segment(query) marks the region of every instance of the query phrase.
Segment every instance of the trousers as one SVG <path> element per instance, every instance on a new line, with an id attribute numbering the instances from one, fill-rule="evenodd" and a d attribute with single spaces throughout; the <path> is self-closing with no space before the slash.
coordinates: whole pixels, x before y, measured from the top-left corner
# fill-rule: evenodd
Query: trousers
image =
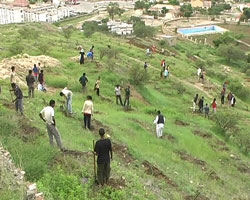
<path id="1" fill-rule="evenodd" d="M 52 125 L 46 124 L 47 129 L 49 138 L 50 145 L 53 146 L 54 146 L 53 138 L 55 138 L 57 145 L 61 150 L 62 148 L 62 146 L 60 134 L 56 126 Z"/>
<path id="2" fill-rule="evenodd" d="M 163 132 L 164 124 L 160 123 L 162 124 L 156 124 L 156 133 L 158 138 L 161 137 L 162 137 Z"/>
<path id="3" fill-rule="evenodd" d="M 68 95 L 70 96 L 67 96 L 66 101 L 66 107 L 68 111 L 68 112 L 72 114 L 72 95 Z"/>
<path id="4" fill-rule="evenodd" d="M 118 104 L 118 98 L 119 100 L 121 105 L 123 105 L 121 97 L 121 95 L 116 95 L 116 104 Z"/>
<path id="5" fill-rule="evenodd" d="M 23 106 L 22 99 L 16 99 L 15 104 L 16 109 L 17 113 L 19 110 L 22 115 L 23 113 Z"/>
<path id="6" fill-rule="evenodd" d="M 31 97 L 34 98 L 34 86 L 28 86 L 28 97 L 31 98 Z"/>
<path id="7" fill-rule="evenodd" d="M 91 114 L 84 114 L 84 128 L 88 127 L 86 128 L 90 129 L 91 123 Z"/>

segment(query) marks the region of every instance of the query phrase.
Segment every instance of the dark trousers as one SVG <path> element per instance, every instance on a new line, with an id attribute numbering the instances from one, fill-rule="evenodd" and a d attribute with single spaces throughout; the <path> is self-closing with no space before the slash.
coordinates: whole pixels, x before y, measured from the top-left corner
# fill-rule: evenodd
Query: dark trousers
<path id="1" fill-rule="evenodd" d="M 84 128 L 88 127 L 86 128 L 90 129 L 91 122 L 90 124 L 91 120 L 91 114 L 84 114 Z"/>
<path id="2" fill-rule="evenodd" d="M 124 106 L 126 106 L 126 102 L 128 107 L 129 105 L 129 96 L 127 97 L 125 97 Z"/>
<path id="3" fill-rule="evenodd" d="M 15 103 L 16 111 L 17 113 L 19 111 L 22 115 L 23 113 L 23 106 L 22 99 L 16 99 Z"/>
<path id="4" fill-rule="evenodd" d="M 121 105 L 123 105 L 121 97 L 121 95 L 116 95 L 116 104 L 118 104 L 118 98 L 119 100 Z"/>
<path id="5" fill-rule="evenodd" d="M 199 112 L 202 113 L 203 111 L 203 106 L 199 106 Z"/>
<path id="6" fill-rule="evenodd" d="M 222 96 L 221 99 L 221 104 L 224 104 L 224 96 Z"/>
<path id="7" fill-rule="evenodd" d="M 30 99 L 31 97 L 34 98 L 34 86 L 28 86 L 28 95 Z"/>
<path id="8" fill-rule="evenodd" d="M 99 88 L 96 88 L 96 93 L 99 97 L 100 94 L 100 92 Z"/>
<path id="9" fill-rule="evenodd" d="M 99 184 L 103 185 L 107 183 L 109 179 L 110 175 L 110 162 L 103 164 L 97 164 L 97 176 Z"/>

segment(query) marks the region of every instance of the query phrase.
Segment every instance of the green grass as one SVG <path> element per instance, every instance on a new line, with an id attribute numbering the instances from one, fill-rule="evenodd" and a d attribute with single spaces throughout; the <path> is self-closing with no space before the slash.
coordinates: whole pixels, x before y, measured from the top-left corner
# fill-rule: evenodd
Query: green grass
<path id="1" fill-rule="evenodd" d="M 1 105 L 0 116 L 1 141 L 11 153 L 17 165 L 22 167 L 26 172 L 27 180 L 36 181 L 48 199 L 55 199 L 56 194 L 61 199 L 68 199 L 64 196 L 70 196 L 74 199 L 151 199 L 183 199 L 190 195 L 194 196 L 198 192 L 211 199 L 249 198 L 250 193 L 249 174 L 242 173 L 237 169 L 242 163 L 246 164 L 250 161 L 249 156 L 242 154 L 236 144 L 231 141 L 225 142 L 230 151 L 221 151 L 214 149 L 213 145 L 218 146 L 215 140 L 225 140 L 215 128 L 215 123 L 211 120 L 207 120 L 201 115 L 191 113 L 192 98 L 196 92 L 205 96 L 205 102 L 210 103 L 212 99 L 202 91 L 193 86 L 197 79 L 195 63 L 186 57 L 187 52 L 198 52 L 203 60 L 210 59 L 216 64 L 210 68 L 216 72 L 221 73 L 220 58 L 212 54 L 215 50 L 183 41 L 177 41 L 177 45 L 174 50 L 179 54 L 175 57 L 165 57 L 171 69 L 169 80 L 159 80 L 160 61 L 164 56 L 155 53 L 152 58 L 146 58 L 144 50 L 129 44 L 127 40 L 99 33 L 95 33 L 91 38 L 85 38 L 81 32 L 76 30 L 67 43 L 58 30 L 51 32 L 47 30 L 46 26 L 34 23 L 27 26 L 41 29 L 42 35 L 38 40 L 42 42 L 53 43 L 49 52 L 49 56 L 56 57 L 63 65 L 45 69 L 45 81 L 47 85 L 57 89 L 55 93 L 36 93 L 35 99 L 24 99 L 26 120 L 29 125 L 37 127 L 40 131 L 27 135 L 23 134 L 24 130 L 19 128 L 22 118 L 16 115 L 14 110 Z M 53 97 L 57 102 L 62 99 L 59 95 L 59 90 L 66 86 L 73 90 L 73 109 L 76 113 L 74 117 L 68 118 L 60 111 L 58 102 L 55 109 L 57 125 L 61 134 L 63 145 L 69 149 L 74 149 L 84 151 L 91 151 L 93 138 L 98 140 L 97 125 L 94 132 L 87 131 L 82 128 L 83 121 L 81 112 L 82 106 L 87 94 L 93 95 L 94 108 L 95 112 L 93 118 L 107 127 L 112 140 L 117 143 L 127 145 L 134 160 L 128 165 L 119 152 L 115 152 L 114 159 L 111 164 L 112 172 L 112 178 L 119 181 L 125 176 L 125 184 L 122 189 L 106 187 L 102 189 L 93 185 L 93 161 L 91 156 L 76 157 L 62 154 L 56 149 L 49 146 L 45 126 L 38 115 L 44 105 L 42 97 L 48 102 Z M 136 91 L 132 91 L 131 103 L 133 111 L 125 112 L 121 106 L 115 104 L 114 85 L 119 83 L 125 87 L 129 82 L 128 71 L 131 66 L 143 67 L 144 60 L 148 62 L 149 66 L 148 70 L 151 76 L 149 84 L 134 87 Z M 84 41 L 83 45 L 86 51 L 93 43 L 96 61 L 102 65 L 98 69 L 94 62 L 87 61 L 82 67 L 69 58 L 79 55 L 74 45 L 77 41 Z M 108 45 L 119 50 L 119 59 L 115 60 L 116 66 L 113 73 L 105 68 L 107 58 L 99 59 L 99 50 Z M 155 116 L 155 110 L 161 110 L 166 118 L 166 124 L 164 130 L 164 140 L 157 139 L 155 135 L 155 128 L 152 122 Z M 11 37 L 4 37 L 0 42 L 0 46 L 7 47 L 11 46 L 10 39 L 14 40 L 18 35 L 17 31 L 22 25 L 0 26 L 0 33 Z M 142 163 L 146 159 L 160 170 L 178 186 L 170 186 L 161 178 L 146 173 Z M 186 160 L 182 160 L 176 151 L 184 151 L 190 155 L 206 162 L 205 169 L 198 165 Z M 213 89 L 208 91 L 210 96 L 219 98 L 221 80 L 212 76 L 207 77 L 213 84 Z M 244 107 L 250 104 L 239 99 L 236 108 L 231 112 L 238 112 L 248 120 L 250 116 Z M 78 79 L 85 71 L 89 80 L 86 94 L 81 94 Z M 93 90 L 95 79 L 101 75 L 101 95 L 113 101 L 111 102 L 98 97 Z M 9 102 L 8 81 L 1 81 L 2 89 L 2 97 Z M 206 139 L 193 134 L 194 129 L 209 133 L 214 137 Z M 34 56 L 39 54 L 38 49 L 26 46 L 24 52 Z M 234 76 L 242 80 L 243 74 L 238 72 L 237 68 L 233 67 Z M 240 131 L 249 129 L 249 123 L 239 123 Z M 10 55 L 7 48 L 1 52 L 0 59 Z M 88 184 L 82 185 L 79 180 L 83 177 L 89 178 Z M 187 127 L 176 124 L 176 119 L 188 123 Z M 184 86 L 185 92 L 178 94 L 179 85 Z M 230 153 L 238 156 L 241 160 L 230 159 Z M 209 175 L 214 171 L 220 179 L 214 179 Z M 28 43 L 33 46 L 34 41 L 22 40 L 22 44 Z M 60 183 L 58 190 L 54 189 L 54 182 Z M 166 138 L 170 134 L 175 138 L 173 141 Z M 26 96 L 27 90 L 24 86 L 23 90 Z M 222 112 L 223 108 L 219 108 L 217 112 Z M 73 189 L 70 182 L 78 189 Z M 63 52 L 60 40 L 62 40 Z M 231 77 L 231 73 L 226 75 Z"/>

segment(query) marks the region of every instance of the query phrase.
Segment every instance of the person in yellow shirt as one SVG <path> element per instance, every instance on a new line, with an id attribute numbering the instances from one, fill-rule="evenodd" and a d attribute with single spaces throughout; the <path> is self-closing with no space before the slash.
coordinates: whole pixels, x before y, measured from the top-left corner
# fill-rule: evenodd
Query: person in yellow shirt
<path id="1" fill-rule="evenodd" d="M 100 76 L 99 76 L 95 83 L 94 91 L 95 89 L 96 91 L 96 93 L 99 97 L 100 95 Z"/>
<path id="2" fill-rule="evenodd" d="M 16 77 L 15 68 L 13 65 L 11 68 L 10 78 L 10 82 L 11 84 L 14 83 L 16 84 Z"/>
<path id="3" fill-rule="evenodd" d="M 84 103 L 82 110 L 82 114 L 84 115 L 84 126 L 85 130 L 87 127 L 90 131 L 91 121 L 91 117 L 93 114 L 93 105 L 92 98 L 91 96 L 87 96 L 87 98 Z"/>

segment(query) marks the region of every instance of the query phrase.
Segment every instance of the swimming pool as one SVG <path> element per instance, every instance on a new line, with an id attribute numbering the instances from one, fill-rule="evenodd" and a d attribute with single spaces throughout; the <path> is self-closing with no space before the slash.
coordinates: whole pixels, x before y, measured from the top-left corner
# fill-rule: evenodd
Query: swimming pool
<path id="1" fill-rule="evenodd" d="M 206 34 L 219 33 L 227 31 L 227 30 L 218 26 L 214 25 L 209 25 L 207 26 L 203 26 L 188 28 L 183 28 L 177 29 L 177 32 L 181 34 L 188 35 L 199 35 Z"/>

